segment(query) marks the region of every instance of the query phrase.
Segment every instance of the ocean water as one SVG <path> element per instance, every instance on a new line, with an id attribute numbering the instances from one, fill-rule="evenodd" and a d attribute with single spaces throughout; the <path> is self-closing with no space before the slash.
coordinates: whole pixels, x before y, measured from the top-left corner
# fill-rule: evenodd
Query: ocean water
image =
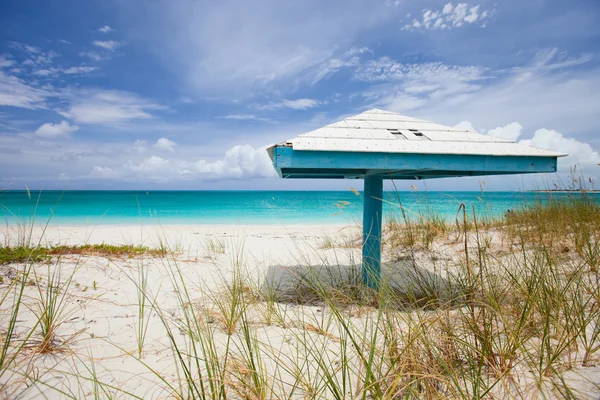
<path id="1" fill-rule="evenodd" d="M 344 224 L 360 221 L 362 217 L 362 194 L 349 191 L 124 191 L 1 191 L 0 196 L 0 207 L 5 223 L 11 224 L 29 222 L 33 219 L 37 223 L 47 223 L 63 225 L 132 224 L 143 223 L 180 224 L 231 224 L 235 225 L 258 224 L 270 225 L 325 224 Z M 454 220 L 461 202 L 471 212 L 473 205 L 479 216 L 502 216 L 507 210 L 520 208 L 539 199 L 545 200 L 550 196 L 560 197 L 578 194 L 521 192 L 385 192 L 384 217 L 400 216 L 401 204 L 407 216 L 414 218 L 423 213 L 436 213 L 448 220 Z"/>

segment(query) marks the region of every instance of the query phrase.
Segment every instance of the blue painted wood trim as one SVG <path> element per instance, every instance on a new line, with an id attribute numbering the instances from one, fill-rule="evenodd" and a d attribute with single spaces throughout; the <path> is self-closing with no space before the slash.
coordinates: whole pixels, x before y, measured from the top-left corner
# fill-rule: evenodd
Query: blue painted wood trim
<path id="1" fill-rule="evenodd" d="M 362 260 L 362 276 L 364 284 L 370 288 L 377 289 L 380 281 L 381 259 L 381 246 L 382 212 L 383 180 L 382 176 L 375 175 L 366 177 L 364 181 L 364 198 L 363 221 L 363 237 Z"/>
<path id="2" fill-rule="evenodd" d="M 290 147 L 275 147 L 274 152 L 274 165 L 285 177 L 287 169 L 326 169 L 331 176 L 331 170 L 343 171 L 347 169 L 358 170 L 363 169 L 372 173 L 381 173 L 394 172 L 400 175 L 418 175 L 418 171 L 437 171 L 452 172 L 444 176 L 481 175 L 499 173 L 528 173 L 555 172 L 557 168 L 557 157 L 507 156 L 463 155 L 420 154 L 352 152 L 318 151 L 302 151 L 294 150 Z"/>

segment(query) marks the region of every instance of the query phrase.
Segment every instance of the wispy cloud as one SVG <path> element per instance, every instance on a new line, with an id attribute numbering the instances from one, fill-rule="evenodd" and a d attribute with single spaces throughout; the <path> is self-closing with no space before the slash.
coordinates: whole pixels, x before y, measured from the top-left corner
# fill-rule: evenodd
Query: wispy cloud
<path id="1" fill-rule="evenodd" d="M 104 33 L 108 33 L 113 31 L 115 30 L 111 27 L 107 25 L 105 25 L 97 29 L 98 32 Z"/>
<path id="2" fill-rule="evenodd" d="M 92 42 L 93 45 L 110 51 L 113 51 L 120 47 L 122 43 L 113 40 L 103 41 L 96 40 Z"/>
<path id="3" fill-rule="evenodd" d="M 354 79 L 373 84 L 363 92 L 362 96 L 376 105 L 405 111 L 421 107 L 429 101 L 440 101 L 476 91 L 481 89 L 484 81 L 490 78 L 486 75 L 487 70 L 479 66 L 461 66 L 438 63 L 404 64 L 393 60 L 387 57 L 365 62 L 355 69 Z"/>
<path id="4" fill-rule="evenodd" d="M 424 9 L 421 18 L 414 18 L 410 24 L 407 24 L 401 29 L 410 31 L 418 29 L 429 30 L 458 28 L 469 25 L 474 25 L 484 27 L 486 21 L 492 13 L 488 10 L 482 10 L 480 5 L 469 6 L 469 3 L 458 3 L 455 5 L 449 1 L 442 9 Z"/>
<path id="5" fill-rule="evenodd" d="M 315 84 L 325 78 L 337 72 L 342 69 L 356 67 L 360 65 L 360 55 L 367 53 L 372 51 L 366 47 L 360 48 L 352 48 L 338 56 L 331 57 L 315 67 L 309 74 L 312 76 L 311 83 Z"/>
<path id="6" fill-rule="evenodd" d="M 150 111 L 164 109 L 162 106 L 129 92 L 109 90 L 101 90 L 99 91 L 86 91 L 78 92 L 71 96 L 71 103 L 68 109 L 58 112 L 62 115 L 84 124 L 112 124 L 125 122 L 138 119 L 146 119 L 154 117 Z"/>
<path id="7" fill-rule="evenodd" d="M 271 102 L 267 104 L 258 104 L 251 106 L 254 108 L 260 110 L 270 110 L 284 108 L 292 109 L 297 110 L 303 110 L 313 108 L 319 105 L 321 102 L 314 99 L 302 98 L 300 99 L 290 100 L 286 99 L 276 102 Z"/>
<path id="8" fill-rule="evenodd" d="M 78 66 L 74 67 L 70 67 L 63 70 L 61 71 L 65 74 L 71 75 L 76 74 L 86 74 L 94 71 L 98 69 L 98 67 L 86 66 Z"/>
<path id="9" fill-rule="evenodd" d="M 49 97 L 53 96 L 53 93 L 46 89 L 42 89 L 29 85 L 23 80 L 15 76 L 7 75 L 4 72 L 0 71 L 0 106 L 8 106 L 31 109 L 41 108 L 45 108 L 44 101 Z"/>
<path id="10" fill-rule="evenodd" d="M 257 121 L 270 122 L 273 120 L 270 118 L 257 116 L 252 114 L 230 114 L 223 116 L 222 116 L 218 118 L 233 120 L 250 120 Z"/>
<path id="11" fill-rule="evenodd" d="M 359 80 L 370 82 L 385 81 L 416 80 L 427 82 L 442 82 L 450 80 L 467 81 L 471 81 L 483 79 L 486 69 L 479 66 L 466 66 L 450 65 L 439 62 L 431 63 L 404 63 L 398 62 L 388 57 L 382 57 L 375 60 L 371 60 L 362 64 L 355 70 L 354 77 Z"/>
<path id="12" fill-rule="evenodd" d="M 83 57 L 88 58 L 94 61 L 100 61 L 104 58 L 98 53 L 93 51 L 85 51 L 79 53 L 79 56 Z"/>
<path id="13" fill-rule="evenodd" d="M 12 59 L 7 56 L 9 55 L 0 55 L 0 68 L 5 68 L 10 67 L 16 64 L 16 62 Z"/>
<path id="14" fill-rule="evenodd" d="M 259 0 L 251 2 L 240 1 L 199 3 L 189 2 L 143 3 L 146 11 L 156 16 L 152 24 L 132 18 L 133 23 L 138 24 L 141 39 L 151 52 L 155 53 L 168 69 L 173 71 L 192 89 L 203 92 L 235 95 L 248 92 L 249 88 L 271 91 L 271 85 L 294 87 L 297 83 L 296 79 L 301 73 L 322 63 L 331 58 L 339 48 L 349 48 L 356 37 L 370 28 L 394 17 L 383 3 L 372 2 L 335 0 L 328 2 L 312 2 L 310 7 L 298 7 L 290 3 Z M 130 7 L 126 12 L 133 12 L 138 7 Z"/>

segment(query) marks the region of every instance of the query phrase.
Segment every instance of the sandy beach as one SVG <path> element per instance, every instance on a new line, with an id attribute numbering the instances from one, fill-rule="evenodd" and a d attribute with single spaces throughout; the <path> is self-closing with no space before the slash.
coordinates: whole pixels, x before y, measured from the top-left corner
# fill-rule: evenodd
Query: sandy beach
<path id="1" fill-rule="evenodd" d="M 355 226 L 277 226 L 169 225 L 161 226 L 103 225 L 94 227 L 74 226 L 33 227 L 30 243 L 47 247 L 62 245 L 134 245 L 170 249 L 166 258 L 144 255 L 133 257 L 69 254 L 32 264 L 22 296 L 22 305 L 14 338 L 28 341 L 15 356 L 15 364 L 1 379 L 5 398 L 129 398 L 218 397 L 219 389 L 210 387 L 212 381 L 231 398 L 332 398 L 334 385 L 328 382 L 326 371 L 330 370 L 338 383 L 348 378 L 343 397 L 352 398 L 366 390 L 363 363 L 354 351 L 369 353 L 367 343 L 358 343 L 352 352 L 340 344 L 352 347 L 348 338 L 357 333 L 364 340 L 379 329 L 381 316 L 376 307 L 351 303 L 338 310 L 331 304 L 299 295 L 297 290 L 309 270 L 328 281 L 355 279 L 360 267 L 360 229 Z M 384 251 L 384 262 L 394 266 L 392 276 L 406 283 L 417 269 L 419 280 L 437 285 L 451 274 L 460 274 L 460 250 L 464 243 L 449 236 L 414 254 L 415 263 L 407 264 L 405 255 Z M 598 398 L 600 370 L 595 362 L 575 363 L 560 373 L 578 398 Z M 490 390 L 500 396 L 532 398 L 543 389 L 555 393 L 550 379 L 537 389 L 535 375 L 524 362 L 516 364 L 509 380 L 511 387 L 495 386 Z M 54 350 L 39 354 L 39 319 L 52 285 L 61 286 L 55 293 L 60 302 L 53 340 Z M 2 303 L 3 327 L 5 331 L 16 291 L 8 283 L 17 281 L 29 264 L 13 263 L 0 266 L 2 294 L 7 296 Z M 426 320 L 432 311 L 413 309 L 397 320 L 396 330 L 411 329 L 413 318 Z M 20 236 L 16 226 L 3 227 L 0 239 L 9 245 Z M 490 248 L 505 249 L 501 235 L 489 234 Z M 580 349 L 571 349 L 569 358 L 581 353 Z M 449 318 L 457 311 L 444 310 Z M 208 387 L 198 389 L 200 381 Z M 474 236 L 469 244 L 476 247 Z"/>
<path id="2" fill-rule="evenodd" d="M 136 395 L 142 398 L 168 398 L 171 391 L 149 369 L 155 370 L 176 384 L 179 378 L 175 361 L 169 355 L 171 347 L 162 322 L 156 310 L 147 304 L 147 331 L 140 361 L 130 355 L 137 352 L 138 343 L 136 335 L 140 322 L 139 296 L 140 270 L 145 271 L 148 291 L 161 309 L 177 323 L 179 302 L 175 293 L 178 289 L 172 278 L 175 263 L 198 307 L 209 307 L 211 313 L 218 313 L 206 303 L 212 303 L 211 296 L 222 296 L 231 282 L 236 268 L 243 272 L 248 285 L 260 287 L 273 266 L 321 264 L 325 260 L 346 264 L 354 262 L 360 253 L 360 248 L 351 248 L 341 252 L 334 249 L 321 249 L 324 238 L 332 236 L 354 240 L 358 232 L 356 227 L 330 226 L 237 226 L 217 225 L 125 226 L 106 225 L 93 227 L 73 226 L 34 227 L 30 241 L 46 246 L 92 244 L 141 245 L 153 248 L 166 245 L 174 253 L 166 258 L 145 257 L 123 258 L 69 255 L 51 261 L 61 268 L 62 281 L 73 274 L 58 336 L 68 342 L 68 349 L 32 359 L 27 357 L 35 350 L 25 348 L 17 373 L 2 377 L 12 383 L 7 386 L 6 394 L 27 398 L 35 398 L 41 395 L 59 399 L 65 394 L 48 389 L 47 385 L 75 394 L 76 398 L 89 397 L 93 390 L 89 370 L 90 362 L 94 363 L 99 379 L 109 387 L 119 388 L 113 392 L 118 399 Z M 272 346 L 283 347 L 287 336 L 284 329 L 272 324 L 261 327 L 259 335 Z M 32 368 L 44 376 L 44 383 L 25 390 L 26 381 L 18 375 Z M 4 287 L 23 265 L 0 265 Z M 31 279 L 41 283 L 48 280 L 49 269 L 43 264 L 35 266 Z M 33 282 L 26 290 L 25 301 L 34 309 L 39 293 Z M 17 227 L 3 227 L 0 239 L 7 243 L 18 236 Z M 24 324 L 30 327 L 35 324 L 36 314 L 30 310 L 24 310 Z M 225 346 L 228 336 L 218 327 L 215 340 Z M 303 318 L 311 321 L 321 313 L 315 308 Z M 6 300 L 1 313 L 8 315 L 7 305 Z M 176 340 L 185 343 L 184 336 L 178 334 Z M 26 335 L 24 328 L 19 334 Z"/>

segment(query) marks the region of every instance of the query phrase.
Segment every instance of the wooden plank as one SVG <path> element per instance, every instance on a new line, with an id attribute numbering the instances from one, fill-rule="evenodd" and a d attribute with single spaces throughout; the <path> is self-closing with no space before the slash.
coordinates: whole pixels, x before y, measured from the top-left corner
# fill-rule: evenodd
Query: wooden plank
<path id="1" fill-rule="evenodd" d="M 412 171 L 418 175 L 417 171 L 442 171 L 449 172 L 451 176 L 476 175 L 503 173 L 527 173 L 556 172 L 557 164 L 556 157 L 514 156 L 460 155 L 444 154 L 418 154 L 351 152 L 327 151 L 304 151 L 294 150 L 290 147 L 276 147 L 274 153 L 274 163 L 276 168 L 284 171 L 290 169 L 321 169 L 334 170 L 377 170 L 381 172 L 394 171 L 402 173 L 401 171 Z"/>

